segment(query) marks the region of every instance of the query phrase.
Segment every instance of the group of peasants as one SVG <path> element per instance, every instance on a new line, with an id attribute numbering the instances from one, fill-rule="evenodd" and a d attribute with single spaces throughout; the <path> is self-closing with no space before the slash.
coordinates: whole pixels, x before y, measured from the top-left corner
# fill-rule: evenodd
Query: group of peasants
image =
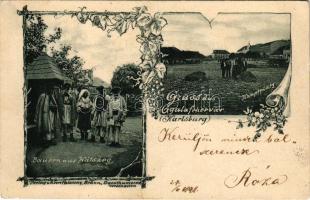
<path id="1" fill-rule="evenodd" d="M 231 58 L 223 59 L 220 61 L 220 65 L 222 73 L 222 78 L 230 78 L 237 79 L 238 76 L 243 72 L 247 70 L 247 61 L 243 58 L 237 57 L 239 58 Z"/>
<path id="2" fill-rule="evenodd" d="M 107 95 L 104 87 L 102 86 L 97 87 L 97 93 L 92 99 L 90 92 L 86 87 L 77 89 L 72 88 L 70 84 L 65 84 L 61 90 L 59 87 L 48 87 L 39 97 L 36 107 L 35 120 L 37 131 L 41 140 L 47 146 L 56 144 L 58 140 L 55 138 L 62 135 L 62 140 L 65 142 L 69 140 L 75 142 L 76 140 L 73 133 L 75 129 L 80 131 L 80 140 L 96 142 L 96 135 L 100 137 L 100 142 L 105 143 L 111 146 L 120 146 L 120 137 L 121 128 L 126 118 L 127 108 L 125 99 L 120 95 L 121 89 L 117 87 L 112 88 L 110 95 Z"/>

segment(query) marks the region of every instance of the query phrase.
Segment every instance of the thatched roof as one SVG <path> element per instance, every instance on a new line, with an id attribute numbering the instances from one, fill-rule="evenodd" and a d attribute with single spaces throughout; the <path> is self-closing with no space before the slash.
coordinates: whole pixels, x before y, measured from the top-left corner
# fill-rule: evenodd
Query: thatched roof
<path id="1" fill-rule="evenodd" d="M 63 73 L 58 67 L 54 60 L 49 56 L 47 54 L 43 54 L 38 57 L 31 63 L 27 66 L 26 75 L 26 79 L 28 80 L 32 80 L 37 79 L 35 80 L 44 79 L 55 79 L 63 81 L 66 80 L 66 81 L 70 80 L 70 79 L 66 77 Z"/>

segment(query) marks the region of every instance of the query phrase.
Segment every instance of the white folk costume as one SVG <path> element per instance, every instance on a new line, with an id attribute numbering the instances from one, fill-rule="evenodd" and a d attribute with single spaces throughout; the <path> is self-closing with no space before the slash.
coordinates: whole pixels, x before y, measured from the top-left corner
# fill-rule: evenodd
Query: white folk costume
<path id="1" fill-rule="evenodd" d="M 125 120 L 125 119 L 127 112 L 127 106 L 124 97 L 120 96 L 117 98 L 113 95 L 110 100 L 109 103 L 108 110 L 108 114 L 110 118 L 109 123 L 109 125 L 114 126 L 122 126 L 122 125 Z"/>
<path id="2" fill-rule="evenodd" d="M 75 126 L 76 118 L 77 120 L 76 104 L 77 94 L 76 96 L 75 92 L 69 90 L 68 92 L 64 92 L 64 98 L 63 102 L 64 106 L 63 110 L 64 114 L 63 116 L 63 120 L 64 122 L 64 117 L 66 117 L 66 121 L 70 120 L 69 126 L 70 125 L 71 127 Z M 66 99 L 65 95 L 69 97 Z"/>
<path id="3" fill-rule="evenodd" d="M 94 108 L 93 126 L 95 127 L 95 131 L 93 131 L 91 139 L 92 143 L 96 141 L 96 132 L 100 137 L 100 142 L 103 143 L 104 143 L 109 140 L 107 136 L 107 110 L 108 106 L 109 96 L 105 95 L 103 86 L 98 86 L 97 89 L 98 93 L 94 101 Z"/>
<path id="4" fill-rule="evenodd" d="M 104 96 L 98 95 L 95 100 L 94 102 L 95 110 L 93 121 L 94 126 L 97 127 L 106 127 L 107 125 L 107 112 L 109 96 Z"/>
<path id="5" fill-rule="evenodd" d="M 110 146 L 120 146 L 120 142 L 119 144 L 120 138 L 121 127 L 122 125 L 125 120 L 127 112 L 127 107 L 126 102 L 124 98 L 118 94 L 119 95 L 115 95 L 119 92 L 115 92 L 112 96 L 109 102 L 108 107 L 108 113 L 109 119 L 108 123 L 109 127 L 109 131 L 110 141 L 111 141 Z"/>

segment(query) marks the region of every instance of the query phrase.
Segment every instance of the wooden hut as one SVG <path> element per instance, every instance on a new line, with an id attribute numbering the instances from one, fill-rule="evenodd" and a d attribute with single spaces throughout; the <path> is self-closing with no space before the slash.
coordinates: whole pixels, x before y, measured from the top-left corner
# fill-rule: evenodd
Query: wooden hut
<path id="1" fill-rule="evenodd" d="M 67 78 L 61 70 L 57 65 L 53 58 L 45 54 L 41 54 L 43 55 L 38 56 L 35 60 L 26 67 L 26 82 L 29 90 L 30 89 L 27 99 L 29 105 L 27 111 L 27 120 L 29 125 L 33 124 L 34 117 L 36 104 L 39 96 L 47 87 L 56 86 L 61 86 L 65 82 L 71 82 L 71 79 Z"/>

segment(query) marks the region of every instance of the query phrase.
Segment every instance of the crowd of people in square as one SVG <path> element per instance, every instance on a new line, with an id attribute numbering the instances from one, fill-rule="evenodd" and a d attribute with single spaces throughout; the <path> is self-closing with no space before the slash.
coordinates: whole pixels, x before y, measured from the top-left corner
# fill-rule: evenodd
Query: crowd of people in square
<path id="1" fill-rule="evenodd" d="M 238 57 L 236 58 L 232 58 L 222 59 L 220 62 L 221 72 L 222 78 L 230 78 L 237 79 L 238 75 L 247 70 L 247 62 L 244 58 Z"/>
<path id="2" fill-rule="evenodd" d="M 74 131 L 78 131 L 80 134 L 80 141 L 96 142 L 96 138 L 100 137 L 99 142 L 116 147 L 120 146 L 120 138 L 121 128 L 126 119 L 127 109 L 126 102 L 123 96 L 120 95 L 122 89 L 118 87 L 113 87 L 108 95 L 105 87 L 101 86 L 96 88 L 97 94 L 92 97 L 88 87 L 73 88 L 69 83 L 62 85 L 62 88 L 55 86 L 47 86 L 38 99 L 35 114 L 35 120 L 37 131 L 37 135 L 45 146 L 53 145 L 57 144 L 57 136 L 61 135 L 63 142 L 69 141 L 76 142 L 78 138 L 75 138 Z"/>

